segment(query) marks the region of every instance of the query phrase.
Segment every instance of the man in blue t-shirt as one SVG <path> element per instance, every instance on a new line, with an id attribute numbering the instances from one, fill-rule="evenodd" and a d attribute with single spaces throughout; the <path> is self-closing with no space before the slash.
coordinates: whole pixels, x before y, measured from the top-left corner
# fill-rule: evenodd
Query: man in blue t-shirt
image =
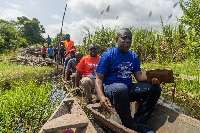
<path id="1" fill-rule="evenodd" d="M 50 59 L 53 59 L 53 46 L 50 45 L 50 48 L 48 48 L 48 52 Z"/>
<path id="2" fill-rule="evenodd" d="M 113 104 L 121 120 L 123 125 L 133 130 L 138 131 L 138 130 L 142 133 L 147 132 L 152 133 L 152 131 L 146 127 L 147 122 L 154 108 L 161 93 L 160 81 L 156 78 L 152 79 L 152 83 L 147 83 L 147 77 L 141 73 L 140 62 L 137 55 L 133 52 L 129 50 L 132 42 L 132 32 L 128 29 L 125 28 L 120 30 L 117 34 L 116 42 L 116 46 L 111 48 L 104 53 L 103 54 L 99 62 L 98 66 L 96 70 L 97 74 L 95 84 L 95 89 L 96 89 L 101 106 L 104 110 L 110 113 L 111 111 L 110 106 Z M 133 118 L 132 119 L 130 108 L 130 102 L 141 100 L 142 99 L 141 103 L 138 109 Z M 132 83 L 132 78 L 131 74 L 133 74 L 138 83 Z"/>
<path id="3" fill-rule="evenodd" d="M 46 39 L 48 45 L 48 49 L 50 44 L 51 46 L 51 39 L 48 34 L 48 37 Z"/>

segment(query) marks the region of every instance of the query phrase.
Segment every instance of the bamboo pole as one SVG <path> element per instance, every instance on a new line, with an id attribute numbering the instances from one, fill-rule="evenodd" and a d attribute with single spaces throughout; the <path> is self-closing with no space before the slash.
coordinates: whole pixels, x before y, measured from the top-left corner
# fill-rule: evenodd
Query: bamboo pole
<path id="1" fill-rule="evenodd" d="M 59 61 L 60 47 L 62 35 L 62 30 L 63 24 L 65 13 L 67 6 L 67 4 L 66 4 L 63 16 L 61 29 L 60 36 L 58 44 L 58 52 L 57 65 L 57 76 L 58 74 L 58 67 Z"/>

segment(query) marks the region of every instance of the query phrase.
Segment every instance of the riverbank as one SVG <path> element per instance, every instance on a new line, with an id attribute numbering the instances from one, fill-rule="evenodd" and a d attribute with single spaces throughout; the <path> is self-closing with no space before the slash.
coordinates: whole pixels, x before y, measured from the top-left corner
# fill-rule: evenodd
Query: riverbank
<path id="1" fill-rule="evenodd" d="M 57 78 L 60 78 L 55 76 L 56 71 L 55 66 L 36 67 L 30 66 L 21 65 L 21 64 L 6 62 L 0 62 L 1 67 L 0 70 L 1 78 L 0 101 L 0 132 L 34 132 L 38 130 L 47 120 L 55 110 L 59 104 L 65 94 L 65 91 L 59 89 L 62 89 L 58 82 Z"/>

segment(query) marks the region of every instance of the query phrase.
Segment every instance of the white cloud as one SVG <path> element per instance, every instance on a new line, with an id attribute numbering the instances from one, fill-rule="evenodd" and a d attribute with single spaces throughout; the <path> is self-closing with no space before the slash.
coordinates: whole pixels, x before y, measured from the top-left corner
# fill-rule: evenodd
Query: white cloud
<path id="1" fill-rule="evenodd" d="M 86 31 L 83 26 L 86 26 L 92 28 L 89 30 L 95 29 L 93 28 L 98 26 L 95 23 L 95 21 L 87 18 L 83 20 L 76 22 L 74 20 L 71 24 L 63 23 L 62 31 L 65 34 L 70 34 L 71 38 L 71 40 L 73 40 L 76 46 L 77 45 L 83 44 L 81 42 L 83 37 L 81 36 L 83 35 L 87 32 Z M 61 24 L 62 26 L 61 22 L 60 24 L 51 24 L 47 26 L 45 26 L 46 33 L 43 34 L 44 38 L 45 37 L 48 35 L 51 35 L 49 36 L 53 38 L 57 35 L 56 34 L 60 33 L 61 29 Z"/>
<path id="2" fill-rule="evenodd" d="M 91 0 L 69 0 L 67 4 L 68 4 L 69 11 L 72 15 L 83 17 L 83 19 L 78 21 L 74 21 L 69 24 L 64 23 L 63 29 L 63 33 L 67 33 L 71 35 L 71 39 L 75 41 L 75 45 L 81 44 L 82 38 L 84 38 L 80 35 L 85 35 L 86 31 L 83 27 L 89 27 L 90 33 L 94 33 L 94 32 L 97 27 L 101 28 L 102 26 L 107 27 L 114 28 L 118 25 L 120 28 L 133 26 L 136 27 L 161 27 L 160 21 L 161 22 L 160 15 L 162 17 L 164 24 L 176 24 L 176 16 L 179 17 L 182 15 L 181 9 L 177 7 L 173 9 L 174 1 L 158 0 L 123 0 L 125 1 L 119 0 L 95 0 L 97 1 Z M 43 34 L 47 37 L 48 33 L 51 37 L 55 37 L 56 34 L 60 32 L 61 24 L 55 24 L 46 26 L 45 27 L 47 33 Z M 105 12 L 106 8 L 110 5 L 110 9 L 109 12 Z M 172 17 L 168 20 L 168 16 L 172 13 Z M 150 11 L 153 12 L 150 18 L 149 15 Z M 104 10 L 104 14 L 100 14 L 102 10 Z M 115 18 L 118 16 L 118 19 Z"/>
<path id="3" fill-rule="evenodd" d="M 11 6 L 15 8 L 19 8 L 22 7 L 16 4 L 11 3 L 7 1 L 5 2 L 7 3 Z"/>
<path id="4" fill-rule="evenodd" d="M 125 1 L 119 0 L 95 0 L 97 1 L 91 0 L 69 0 L 68 3 L 68 9 L 69 8 L 71 13 L 74 14 L 78 14 L 81 16 L 85 16 L 85 17 L 82 21 L 72 22 L 70 25 L 69 23 L 66 31 L 71 32 L 71 38 L 75 37 L 74 38 L 74 40 L 78 42 L 83 39 L 82 38 L 80 34 L 82 34 L 84 30 L 83 26 L 85 26 L 89 28 L 91 33 L 94 33 L 94 30 L 98 27 L 102 28 L 101 27 L 101 26 L 113 28 L 118 25 L 120 28 L 133 26 L 136 27 L 159 27 L 161 21 L 160 17 L 161 15 L 164 23 L 165 24 L 174 24 L 178 21 L 176 21 L 176 16 L 179 17 L 183 14 L 179 7 L 173 8 L 174 3 L 172 2 L 174 1 L 158 0 L 123 0 Z M 110 5 L 110 9 L 109 12 L 105 12 L 106 8 Z M 168 20 L 168 16 L 172 13 L 172 17 Z M 105 14 L 100 14 L 103 9 Z M 149 17 L 150 10 L 152 13 L 151 17 Z M 116 20 L 117 15 L 118 19 Z"/>
<path id="5" fill-rule="evenodd" d="M 176 21 L 175 16 L 179 16 L 182 15 L 182 11 L 177 7 L 173 8 L 174 3 L 172 1 L 158 0 L 128 0 L 124 1 L 118 0 L 119 1 L 113 0 L 99 0 L 95 1 L 91 0 L 69 0 L 68 5 L 69 3 L 69 8 L 74 12 L 80 13 L 81 15 L 90 17 L 92 19 L 97 19 L 99 18 L 100 20 L 105 19 L 103 20 L 110 19 L 114 19 L 118 16 L 119 16 L 119 20 L 124 20 L 126 24 L 132 25 L 133 23 L 137 23 L 136 21 L 137 19 L 139 23 L 144 23 L 144 25 L 148 21 L 150 25 L 155 22 L 160 22 L 160 14 L 163 18 L 163 21 L 167 21 L 168 16 L 173 13 L 173 16 L 170 21 L 170 22 L 174 22 Z M 110 10 L 109 12 L 105 12 L 106 9 L 109 4 L 110 6 Z M 152 15 L 149 19 L 149 15 L 148 17 L 150 11 L 152 11 Z M 100 14 L 102 10 L 104 10 L 104 14 Z"/>
<path id="6" fill-rule="evenodd" d="M 49 16 L 54 19 L 60 19 L 60 15 L 59 17 L 57 14 Z"/>
<path id="7" fill-rule="evenodd" d="M 17 17 L 25 16 L 27 15 L 25 15 L 21 12 L 17 10 L 13 9 L 8 9 L 0 8 L 0 19 L 3 19 L 8 21 L 13 20 L 17 20 Z"/>
<path id="8" fill-rule="evenodd" d="M 39 9 L 35 9 L 40 12 L 42 11 Z"/>
<path id="9" fill-rule="evenodd" d="M 34 7 L 36 4 L 36 2 L 34 1 L 30 1 L 30 2 Z"/>

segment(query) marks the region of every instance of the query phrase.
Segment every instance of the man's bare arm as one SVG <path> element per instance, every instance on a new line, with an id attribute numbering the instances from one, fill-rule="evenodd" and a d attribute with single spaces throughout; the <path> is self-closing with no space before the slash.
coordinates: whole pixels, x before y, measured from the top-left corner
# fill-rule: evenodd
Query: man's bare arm
<path id="1" fill-rule="evenodd" d="M 97 73 L 96 76 L 95 84 L 95 88 L 97 92 L 98 97 L 101 98 L 99 97 L 104 96 L 103 89 L 103 80 L 105 75 L 100 73 Z"/>
<path id="2" fill-rule="evenodd" d="M 77 70 L 76 72 L 75 81 L 75 88 L 78 87 L 79 87 L 80 75 L 81 72 Z"/>
<path id="3" fill-rule="evenodd" d="M 66 65 L 64 65 L 63 70 L 63 78 L 65 74 Z"/>
<path id="4" fill-rule="evenodd" d="M 111 111 L 109 106 L 111 106 L 111 104 L 109 98 L 105 97 L 104 93 L 103 92 L 103 80 L 105 75 L 100 73 L 97 73 L 96 76 L 95 84 L 95 88 L 97 92 L 98 97 L 100 101 L 101 107 L 106 111 L 110 113 Z"/>
<path id="5" fill-rule="evenodd" d="M 65 73 L 65 80 L 67 83 L 67 79 L 69 74 L 70 68 L 67 68 L 66 72 Z"/>
<path id="6" fill-rule="evenodd" d="M 139 82 L 146 82 L 147 80 L 147 76 L 141 74 L 143 73 L 140 71 L 136 72 L 134 72 L 134 76 L 138 83 Z"/>

